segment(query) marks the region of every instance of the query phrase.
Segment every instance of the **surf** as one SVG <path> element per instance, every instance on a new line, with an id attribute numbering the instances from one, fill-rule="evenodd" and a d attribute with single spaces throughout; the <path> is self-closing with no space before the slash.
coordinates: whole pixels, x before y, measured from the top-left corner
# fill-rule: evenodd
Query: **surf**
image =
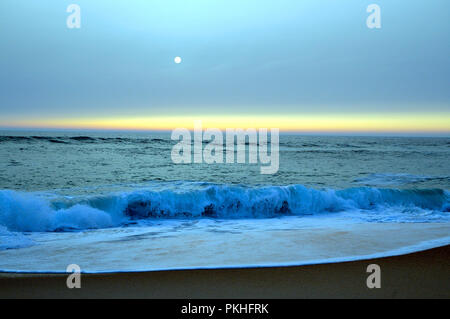
<path id="1" fill-rule="evenodd" d="M 6 190 L 0 190 L 0 226 L 6 227 L 9 231 L 32 232 L 57 232 L 125 226 L 134 221 L 166 219 L 197 219 L 208 218 L 213 219 L 272 218 L 286 216 L 304 216 L 318 214 L 334 214 L 346 212 L 353 212 L 354 216 L 363 215 L 379 221 L 388 219 L 393 222 L 397 220 L 420 221 L 450 221 L 450 197 L 448 191 L 440 189 L 389 189 L 365 187 L 350 188 L 341 190 L 308 188 L 302 185 L 252 187 L 243 185 L 231 185 L 187 182 L 182 184 L 176 183 L 158 187 L 152 187 L 105 194 L 97 194 L 77 196 L 60 196 L 54 193 L 51 197 L 38 194 Z"/>

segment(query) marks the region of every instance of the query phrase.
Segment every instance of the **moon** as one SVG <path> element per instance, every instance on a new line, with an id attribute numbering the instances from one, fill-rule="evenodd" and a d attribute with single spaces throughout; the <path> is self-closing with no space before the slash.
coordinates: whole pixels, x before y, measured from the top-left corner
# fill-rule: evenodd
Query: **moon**
<path id="1" fill-rule="evenodd" d="M 180 64 L 182 60 L 181 57 L 178 56 L 174 58 L 174 62 L 177 64 Z"/>

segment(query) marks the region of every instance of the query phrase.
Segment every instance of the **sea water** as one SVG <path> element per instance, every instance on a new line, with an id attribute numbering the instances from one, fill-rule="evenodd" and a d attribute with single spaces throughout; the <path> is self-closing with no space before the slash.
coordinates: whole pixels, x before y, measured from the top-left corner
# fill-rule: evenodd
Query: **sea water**
<path id="1" fill-rule="evenodd" d="M 170 132 L 81 132 L 1 131 L 0 139 L 0 271 L 63 271 L 68 264 L 79 262 L 83 271 L 90 272 L 197 268 L 221 266 L 252 266 L 302 263 L 301 256 L 292 261 L 289 256 L 297 247 L 308 250 L 308 260 L 323 260 L 367 255 L 356 246 L 357 238 L 343 238 L 349 247 L 338 256 L 324 255 L 321 246 L 309 241 L 299 243 L 295 240 L 301 233 L 311 239 L 319 233 L 324 238 L 341 233 L 356 226 L 372 232 L 374 225 L 417 224 L 418 235 L 423 223 L 437 225 L 436 235 L 425 245 L 425 236 L 416 242 L 416 248 L 448 244 L 450 217 L 450 138 L 325 136 L 280 135 L 279 171 L 272 175 L 262 175 L 258 164 L 174 164 L 171 159 L 171 151 L 176 142 L 170 139 Z M 258 258 L 258 250 L 264 255 L 264 259 Z M 404 248 L 400 242 L 394 249 Z"/>

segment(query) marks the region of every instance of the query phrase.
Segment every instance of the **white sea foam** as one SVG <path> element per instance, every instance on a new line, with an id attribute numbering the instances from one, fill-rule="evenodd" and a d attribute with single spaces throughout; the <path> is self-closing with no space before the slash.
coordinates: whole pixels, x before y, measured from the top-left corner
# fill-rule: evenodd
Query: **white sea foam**
<path id="1" fill-rule="evenodd" d="M 8 231 L 5 226 L 0 226 L 0 250 L 11 249 L 21 248 L 28 247 L 34 245 L 34 242 L 21 233 Z"/>
<path id="2" fill-rule="evenodd" d="M 0 191 L 0 224 L 7 227 L 11 231 L 55 231 L 69 229 L 103 228 L 112 226 L 112 220 L 110 215 L 106 212 L 87 206 L 78 204 L 64 209 L 54 209 L 49 202 L 36 196 L 29 194 L 10 191 Z"/>

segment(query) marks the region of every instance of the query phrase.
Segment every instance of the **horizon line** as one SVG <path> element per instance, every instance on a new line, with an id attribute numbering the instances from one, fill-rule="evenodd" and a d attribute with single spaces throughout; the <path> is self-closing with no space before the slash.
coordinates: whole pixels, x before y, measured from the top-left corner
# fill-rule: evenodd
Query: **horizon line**
<path id="1" fill-rule="evenodd" d="M 301 134 L 328 134 L 337 135 L 348 134 L 353 135 L 357 134 L 370 135 L 439 135 L 450 136 L 450 112 L 440 113 L 414 113 L 402 114 L 398 113 L 352 114 L 303 114 L 279 115 L 275 114 L 255 115 L 244 114 L 238 115 L 195 115 L 181 116 L 169 115 L 122 117 L 59 118 L 36 118 L 28 120 L 20 120 L 0 121 L 0 130 L 21 130 L 104 131 L 171 131 L 177 128 L 185 128 L 193 131 L 196 122 L 200 121 L 201 129 L 218 129 L 222 130 L 231 129 L 265 128 L 269 129 L 276 128 L 284 133 Z"/>
<path id="2" fill-rule="evenodd" d="M 359 131 L 355 130 L 351 131 L 341 131 L 331 130 L 327 131 L 323 130 L 318 131 L 296 130 L 284 130 L 280 129 L 279 131 L 280 135 L 293 135 L 316 136 L 340 136 L 383 137 L 431 137 L 450 138 L 450 131 Z M 0 126 L 0 132 L 59 132 L 100 133 L 165 133 L 170 134 L 174 129 L 150 129 L 106 128 L 89 128 L 75 127 L 71 128 L 57 127 L 14 127 Z M 195 131 L 192 129 L 187 129 L 191 132 Z M 241 128 L 245 130 L 247 128 Z"/>

